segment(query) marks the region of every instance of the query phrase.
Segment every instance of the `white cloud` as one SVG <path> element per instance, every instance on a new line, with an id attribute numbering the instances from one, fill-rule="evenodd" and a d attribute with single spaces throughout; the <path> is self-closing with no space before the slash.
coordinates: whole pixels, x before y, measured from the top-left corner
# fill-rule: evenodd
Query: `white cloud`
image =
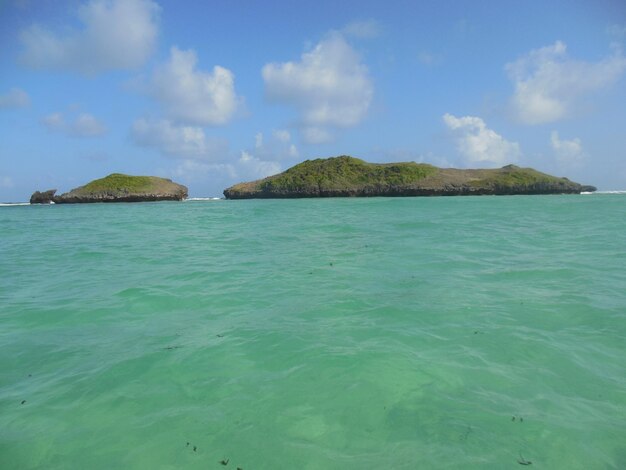
<path id="1" fill-rule="evenodd" d="M 626 25 L 622 24 L 611 24 L 613 25 L 609 25 L 606 29 L 607 34 L 616 38 L 621 39 L 626 37 Z"/>
<path id="2" fill-rule="evenodd" d="M 131 137 L 136 144 L 146 147 L 155 148 L 167 156 L 190 159 L 213 160 L 218 160 L 224 157 L 228 151 L 227 144 L 224 140 L 207 137 L 202 127 L 177 125 L 168 120 L 154 120 L 138 119 L 133 124 L 131 130 Z"/>
<path id="3" fill-rule="evenodd" d="M 228 69 L 218 66 L 213 67 L 212 73 L 196 70 L 197 56 L 193 50 L 183 51 L 173 46 L 169 61 L 157 68 L 154 74 L 151 87 L 151 94 L 163 107 L 168 118 L 187 124 L 204 125 L 218 125 L 227 123 L 234 115 L 241 101 L 235 93 L 233 73 Z"/>
<path id="4" fill-rule="evenodd" d="M 518 143 L 508 141 L 494 131 L 488 128 L 481 118 L 472 116 L 467 116 L 458 118 L 450 114 L 445 114 L 443 118 L 446 125 L 457 134 L 457 149 L 469 164 L 484 163 L 494 166 L 501 166 L 516 161 L 522 153 Z"/>
<path id="5" fill-rule="evenodd" d="M 578 98 L 592 92 L 605 88 L 617 80 L 626 68 L 626 58 L 617 53 L 599 62 L 593 63 L 568 59 L 566 52 L 566 45 L 558 40 L 555 44 L 534 50 L 514 62 L 508 63 L 505 68 L 515 87 L 512 104 L 515 113 L 519 120 L 526 124 L 539 124 L 557 121 L 569 117 Z"/>
<path id="6" fill-rule="evenodd" d="M 305 142 L 311 144 L 322 144 L 327 143 L 333 141 L 334 137 L 332 133 L 328 129 L 320 127 L 312 126 L 302 127 L 301 131 L 302 137 Z"/>
<path id="7" fill-rule="evenodd" d="M 73 124 L 71 129 L 73 134 L 77 136 L 82 136 L 86 137 L 91 136 L 97 136 L 105 133 L 106 129 L 96 118 L 91 115 L 86 113 L 81 113 L 77 118 Z"/>
<path id="8" fill-rule="evenodd" d="M 263 147 L 263 133 L 259 132 L 255 135 L 255 148 L 259 148 Z"/>
<path id="9" fill-rule="evenodd" d="M 358 54 L 345 40 L 342 35 L 334 32 L 318 43 L 312 51 L 302 54 L 300 62 L 272 63 L 266 64 L 262 70 L 267 95 L 270 100 L 295 107 L 299 112 L 300 126 L 305 140 L 310 143 L 318 143 L 332 139 L 332 129 L 354 127 L 363 120 L 369 108 L 373 94 L 373 87 L 367 67 L 362 63 Z"/>
<path id="10" fill-rule="evenodd" d="M 67 123 L 62 113 L 53 113 L 42 118 L 41 122 L 48 130 L 65 134 L 72 137 L 96 137 L 106 133 L 106 127 L 92 115 L 87 113 L 81 113 L 71 122 Z"/>
<path id="11" fill-rule="evenodd" d="M 377 21 L 372 19 L 367 20 L 356 20 L 349 23 L 341 30 L 345 35 L 360 39 L 367 39 L 374 38 L 379 36 L 381 31 L 381 27 Z"/>
<path id="12" fill-rule="evenodd" d="M 435 54 L 425 51 L 421 51 L 417 57 L 418 61 L 423 65 L 429 67 L 434 67 L 440 65 L 443 61 L 442 55 Z"/>
<path id="13" fill-rule="evenodd" d="M 281 142 L 288 142 L 291 140 L 291 136 L 288 130 L 278 129 L 273 131 L 273 135 L 275 139 Z"/>
<path id="14" fill-rule="evenodd" d="M 236 175 L 246 180 L 263 178 L 280 172 L 281 168 L 279 163 L 274 161 L 268 161 L 262 160 L 245 151 L 242 151 L 239 159 L 236 164 Z"/>
<path id="15" fill-rule="evenodd" d="M 56 131 L 60 132 L 65 129 L 67 125 L 61 113 L 54 113 L 44 117 L 41 121 L 43 125 L 52 131 Z"/>
<path id="16" fill-rule="evenodd" d="M 155 47 L 158 34 L 158 19 L 160 8 L 156 3 L 150 0 L 92 0 L 79 7 L 77 15 L 82 25 L 81 30 L 71 30 L 66 33 L 58 33 L 38 25 L 34 25 L 22 31 L 20 37 L 24 49 L 21 59 L 26 65 L 40 69 L 66 69 L 90 75 L 113 69 L 133 69 L 142 65 L 152 53 Z"/>
<path id="17" fill-rule="evenodd" d="M 291 143 L 291 136 L 288 130 L 278 129 L 273 131 L 267 139 L 262 132 L 258 132 L 255 136 L 255 143 L 253 153 L 263 161 L 274 161 L 299 157 L 299 152 L 295 144 Z M 253 151 L 247 151 L 248 155 Z"/>
<path id="18" fill-rule="evenodd" d="M 293 158 L 297 158 L 299 156 L 299 152 L 295 144 L 291 144 L 289 147 L 289 156 Z"/>
<path id="19" fill-rule="evenodd" d="M 0 188 L 5 189 L 10 189 L 14 187 L 14 183 L 13 180 L 9 177 L 0 175 Z"/>
<path id="20" fill-rule="evenodd" d="M 30 103 L 30 99 L 28 94 L 23 90 L 19 88 L 13 88 L 6 93 L 0 96 L 0 109 L 19 108 L 28 106 Z"/>
<path id="21" fill-rule="evenodd" d="M 213 176 L 222 175 L 234 180 L 238 177 L 232 164 L 222 163 L 211 163 L 206 161 L 185 159 L 177 165 L 173 172 L 176 177 L 185 179 L 188 181 L 193 181 L 206 180 L 208 176 Z"/>
<path id="22" fill-rule="evenodd" d="M 585 156 L 580 138 L 575 138 L 571 140 L 562 140 L 560 139 L 557 131 L 552 131 L 550 141 L 552 148 L 555 153 L 557 161 L 563 166 L 572 167 L 579 167 L 583 161 Z"/>

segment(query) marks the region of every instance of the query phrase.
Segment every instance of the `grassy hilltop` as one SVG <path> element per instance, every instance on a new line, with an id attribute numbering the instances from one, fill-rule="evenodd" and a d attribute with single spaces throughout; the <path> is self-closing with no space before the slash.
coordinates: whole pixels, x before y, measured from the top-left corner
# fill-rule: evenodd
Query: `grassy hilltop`
<path id="1" fill-rule="evenodd" d="M 100 192 L 110 192 L 123 191 L 136 193 L 143 192 L 152 191 L 163 185 L 164 179 L 147 176 L 132 176 L 119 173 L 114 173 L 103 178 L 94 180 L 83 186 L 72 191 L 76 194 L 84 194 Z"/>
<path id="2" fill-rule="evenodd" d="M 371 163 L 349 156 L 342 156 L 326 159 L 307 160 L 279 174 L 260 180 L 235 185 L 225 190 L 224 195 L 230 199 L 253 198 L 341 197 L 360 196 L 415 196 L 448 195 L 515 194 L 534 194 L 577 193 L 596 190 L 590 186 L 583 186 L 563 178 L 556 177 L 531 169 L 509 165 L 499 169 L 443 169 L 431 165 L 412 162 L 379 164 Z"/>

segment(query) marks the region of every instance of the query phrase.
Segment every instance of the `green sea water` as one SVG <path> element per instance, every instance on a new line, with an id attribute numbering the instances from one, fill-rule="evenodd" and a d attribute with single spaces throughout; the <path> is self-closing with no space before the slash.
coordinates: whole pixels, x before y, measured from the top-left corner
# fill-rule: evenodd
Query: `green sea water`
<path id="1" fill-rule="evenodd" d="M 508 468 L 581 469 L 626 469 L 626 195 L 328 199 L 0 207 L 0 469 L 389 469 Z"/>

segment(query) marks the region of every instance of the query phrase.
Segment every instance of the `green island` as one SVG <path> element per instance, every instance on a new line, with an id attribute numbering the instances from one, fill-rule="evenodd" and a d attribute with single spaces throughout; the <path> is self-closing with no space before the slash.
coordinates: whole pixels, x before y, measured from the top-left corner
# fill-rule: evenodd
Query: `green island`
<path id="1" fill-rule="evenodd" d="M 66 193 L 56 196 L 56 189 L 41 192 L 37 191 L 32 195 L 30 200 L 31 204 L 40 203 L 44 204 L 52 202 L 58 204 L 108 202 L 138 202 L 172 200 L 182 200 L 188 197 L 187 187 L 173 182 L 168 179 L 151 176 L 134 176 L 117 173 L 113 173 L 103 178 L 94 180 L 83 186 L 73 189 Z"/>
<path id="2" fill-rule="evenodd" d="M 224 194 L 227 199 L 276 198 L 404 196 L 498 195 L 537 194 L 576 194 L 595 191 L 596 187 L 575 183 L 566 178 L 552 176 L 530 168 L 521 168 L 511 164 L 498 169 L 467 169 L 439 168 L 429 164 L 411 162 L 376 164 L 349 156 L 340 156 L 332 158 L 309 160 L 294 166 L 279 174 L 259 180 L 237 184 L 225 190 Z"/>

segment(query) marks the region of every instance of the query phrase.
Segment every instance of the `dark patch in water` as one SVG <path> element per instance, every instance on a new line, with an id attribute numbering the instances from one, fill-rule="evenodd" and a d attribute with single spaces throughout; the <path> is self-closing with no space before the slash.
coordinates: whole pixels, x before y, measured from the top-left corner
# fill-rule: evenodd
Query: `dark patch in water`
<path id="1" fill-rule="evenodd" d="M 521 450 L 519 453 L 520 457 L 521 458 L 517 460 L 520 465 L 531 465 L 532 463 L 532 461 L 526 460 L 521 453 Z"/>
<path id="2" fill-rule="evenodd" d="M 473 430 L 471 426 L 467 426 L 467 428 L 463 435 L 461 436 L 460 440 L 463 442 L 467 441 L 467 440 L 469 436 L 472 432 Z"/>

